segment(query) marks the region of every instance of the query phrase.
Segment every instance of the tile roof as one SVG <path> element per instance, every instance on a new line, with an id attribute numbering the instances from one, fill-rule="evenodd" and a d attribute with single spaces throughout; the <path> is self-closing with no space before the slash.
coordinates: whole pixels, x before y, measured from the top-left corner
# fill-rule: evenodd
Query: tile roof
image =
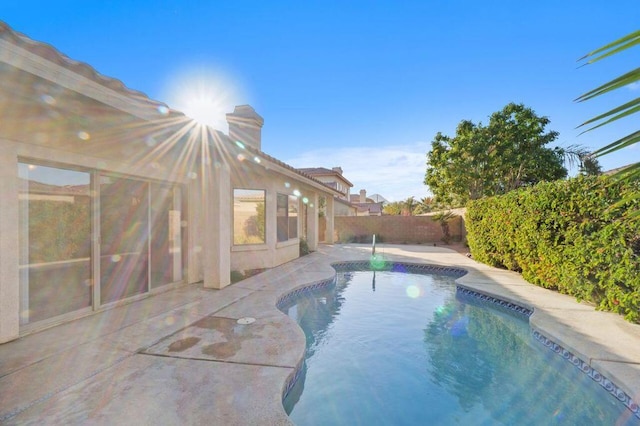
<path id="1" fill-rule="evenodd" d="M 168 108 L 164 103 L 150 99 L 147 95 L 139 91 L 128 88 L 123 82 L 115 78 L 104 76 L 97 71 L 89 64 L 71 59 L 49 44 L 33 40 L 23 34 L 12 29 L 7 23 L 0 21 L 0 40 L 5 40 L 53 63 L 61 66 L 75 73 L 91 80 L 103 86 L 129 97 L 156 105 L 158 107 L 163 107 Z"/>

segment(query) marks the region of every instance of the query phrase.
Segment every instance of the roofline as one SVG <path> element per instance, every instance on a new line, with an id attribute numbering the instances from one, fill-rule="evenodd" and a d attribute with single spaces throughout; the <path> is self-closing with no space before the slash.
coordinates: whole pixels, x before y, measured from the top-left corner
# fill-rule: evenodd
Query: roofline
<path id="1" fill-rule="evenodd" d="M 334 175 L 339 177 L 347 183 L 351 187 L 355 186 L 354 185 L 340 173 L 336 172 L 337 171 L 329 170 L 327 168 L 328 172 L 316 173 L 314 173 L 314 175 L 319 176 L 334 176 Z M 308 168 L 299 168 L 296 170 L 306 169 Z"/>
<path id="2" fill-rule="evenodd" d="M 163 103 L 151 99 L 141 92 L 135 91 L 128 88 L 119 80 L 104 76 L 86 63 L 73 60 L 60 52 L 52 46 L 46 43 L 35 41 L 16 31 L 0 20 L 0 35 L 8 35 L 10 40 L 0 38 L 0 61 L 93 99 L 119 110 L 148 121 L 156 120 L 170 113 L 184 115 L 181 113 L 170 109 Z M 29 50 L 39 50 L 51 56 L 54 61 L 33 52 Z M 106 85 L 117 87 L 116 89 Z"/>
<path id="3" fill-rule="evenodd" d="M 242 147 L 238 146 L 228 135 L 214 128 L 207 126 L 209 130 L 217 134 L 219 138 L 211 138 L 214 143 L 216 139 L 227 141 L 228 145 L 238 150 L 245 150 L 255 156 L 259 157 L 262 165 L 262 161 L 266 162 L 268 166 L 267 168 L 275 171 L 289 177 L 296 179 L 303 179 L 303 181 L 314 188 L 337 197 L 341 196 L 343 194 L 311 176 L 301 172 L 295 168 L 271 156 L 260 150 L 248 145 L 242 144 Z"/>

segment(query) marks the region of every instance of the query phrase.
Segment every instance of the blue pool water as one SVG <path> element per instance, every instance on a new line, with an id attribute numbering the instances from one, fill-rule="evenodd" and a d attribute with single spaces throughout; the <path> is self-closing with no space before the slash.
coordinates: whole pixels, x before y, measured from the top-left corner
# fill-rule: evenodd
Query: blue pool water
<path id="1" fill-rule="evenodd" d="M 491 306 L 474 297 L 458 294 L 451 276 L 388 272 L 354 271 L 339 273 L 335 284 L 285 303 L 279 308 L 301 324 L 307 339 L 307 354 L 300 378 L 284 400 L 284 405 L 293 422 L 299 425 L 515 425 L 639 425 L 640 421 L 621 403 L 593 380 L 533 337 L 526 316 Z"/>

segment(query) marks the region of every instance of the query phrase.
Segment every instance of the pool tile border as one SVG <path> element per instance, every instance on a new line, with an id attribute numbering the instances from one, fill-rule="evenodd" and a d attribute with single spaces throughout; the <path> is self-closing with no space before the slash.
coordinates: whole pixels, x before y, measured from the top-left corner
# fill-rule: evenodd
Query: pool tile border
<path id="1" fill-rule="evenodd" d="M 323 289 L 335 284 L 335 275 L 333 278 L 320 281 L 306 285 L 295 289 L 285 294 L 277 299 L 276 306 L 279 310 L 291 301 L 299 297 L 307 295 L 317 290 Z"/>
<path id="2" fill-rule="evenodd" d="M 369 271 L 367 270 L 406 272 L 427 274 L 428 273 L 435 273 L 460 278 L 469 272 L 462 268 L 441 266 L 435 265 L 406 262 L 394 262 L 383 261 L 379 264 L 374 261 L 349 261 L 332 263 L 331 266 L 338 272 L 347 270 L 354 271 Z"/>
<path id="3" fill-rule="evenodd" d="M 544 335 L 537 330 L 532 330 L 533 337 L 546 347 L 572 364 L 582 372 L 587 375 L 593 380 L 600 385 L 614 397 L 624 404 L 639 420 L 640 418 L 640 406 L 625 392 L 614 383 L 596 370 L 583 360 L 571 352 Z"/>
<path id="4" fill-rule="evenodd" d="M 503 300 L 480 292 L 475 291 L 457 284 L 456 285 L 456 292 L 466 296 L 470 296 L 478 299 L 484 302 L 490 303 L 514 312 L 528 318 L 533 314 L 533 310 L 514 303 Z"/>

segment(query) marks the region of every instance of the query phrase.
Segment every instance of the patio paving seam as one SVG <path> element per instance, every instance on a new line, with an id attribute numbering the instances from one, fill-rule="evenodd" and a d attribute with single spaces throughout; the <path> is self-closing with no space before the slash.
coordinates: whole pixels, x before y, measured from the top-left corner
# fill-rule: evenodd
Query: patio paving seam
<path id="1" fill-rule="evenodd" d="M 164 354 L 145 352 L 139 352 L 138 355 L 143 355 L 162 358 L 187 360 L 202 361 L 218 363 L 226 364 L 243 365 L 249 366 L 270 367 L 295 370 L 294 366 L 271 364 L 264 363 L 246 362 L 227 360 L 213 359 L 197 357 L 185 357 L 175 356 Z"/>

